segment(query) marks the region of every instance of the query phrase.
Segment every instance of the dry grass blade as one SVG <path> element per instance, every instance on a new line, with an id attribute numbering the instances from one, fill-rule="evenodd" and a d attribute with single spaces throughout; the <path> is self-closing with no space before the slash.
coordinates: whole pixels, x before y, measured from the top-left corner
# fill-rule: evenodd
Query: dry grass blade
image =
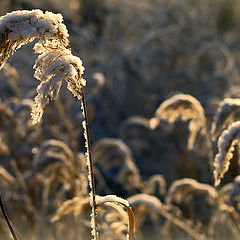
<path id="1" fill-rule="evenodd" d="M 88 176 L 90 191 L 89 196 L 90 194 L 90 203 L 92 211 L 91 216 L 91 221 L 90 221 L 92 229 L 92 234 L 95 240 L 99 239 L 98 238 L 98 227 L 97 220 L 96 199 L 96 195 L 95 186 L 94 173 L 92 155 L 90 138 L 90 134 L 88 121 L 87 114 L 87 109 L 86 104 L 84 90 L 82 86 L 81 88 L 80 94 L 81 96 L 81 106 L 83 117 L 82 125 L 84 130 L 84 134 L 86 151 L 85 155 L 86 159 L 86 163 L 88 168 Z"/>
<path id="2" fill-rule="evenodd" d="M 215 181 L 215 186 L 217 186 L 220 184 L 221 180 L 224 176 L 224 174 L 228 171 L 230 164 L 230 160 L 231 160 L 233 156 L 233 152 L 237 143 L 239 143 L 240 135 L 240 121 L 238 121 L 233 123 L 225 130 L 223 132 L 219 138 L 218 141 L 218 152 L 215 156 L 214 163 L 214 171 L 213 173 Z"/>

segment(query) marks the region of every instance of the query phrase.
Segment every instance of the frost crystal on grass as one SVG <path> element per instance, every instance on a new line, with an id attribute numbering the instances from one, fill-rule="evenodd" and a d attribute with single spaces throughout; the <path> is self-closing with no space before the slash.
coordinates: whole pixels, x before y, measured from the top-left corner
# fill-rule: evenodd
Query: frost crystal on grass
<path id="1" fill-rule="evenodd" d="M 134 208 L 137 206 L 142 204 L 147 206 L 151 209 L 155 211 L 160 208 L 162 207 L 162 205 L 161 201 L 157 198 L 151 195 L 146 194 L 142 193 L 141 194 L 137 194 L 130 197 L 128 199 L 129 204 Z"/>
<path id="2" fill-rule="evenodd" d="M 129 205 L 128 201 L 122 198 L 118 197 L 115 195 L 107 195 L 103 197 L 102 196 L 98 196 L 96 200 L 96 202 L 98 205 L 102 204 L 106 202 L 115 202 L 126 206 L 129 207 Z"/>
<path id="3" fill-rule="evenodd" d="M 80 91 L 81 87 L 85 86 L 85 80 L 82 79 L 81 76 L 83 74 L 84 68 L 82 65 L 82 61 L 77 57 L 73 56 L 69 49 L 55 50 L 40 48 L 38 43 L 34 48 L 37 53 L 40 53 L 39 57 L 38 57 L 34 66 L 35 72 L 34 77 L 41 81 L 41 82 L 37 88 L 37 92 L 38 94 L 35 98 L 35 104 L 31 114 L 33 122 L 33 124 L 38 123 L 42 117 L 43 109 L 50 100 L 57 97 L 61 86 L 64 79 L 67 83 L 67 86 L 70 91 L 81 100 Z"/>
<path id="4" fill-rule="evenodd" d="M 235 144 L 239 142 L 240 136 L 240 121 L 238 121 L 233 123 L 227 128 L 229 129 L 224 130 L 218 140 L 218 152 L 215 157 L 214 162 L 214 171 L 213 173 L 215 181 L 215 186 L 217 186 L 220 184 L 221 180 L 226 172 L 228 171 L 230 164 L 230 160 L 231 160 L 233 156 L 233 152 L 235 148 Z"/>
<path id="5" fill-rule="evenodd" d="M 21 11 L 15 11 L 8 14 L 0 18 L 0 68 L 1 69 L 5 63 L 10 54 L 14 53 L 18 49 L 22 46 L 32 41 L 36 38 L 40 39 L 42 43 L 54 40 L 55 39 L 62 45 L 66 47 L 69 45 L 67 27 L 62 23 L 63 19 L 61 14 L 54 14 L 47 11 L 44 13 L 40 10 L 33 10 L 31 11 L 23 10 Z"/>

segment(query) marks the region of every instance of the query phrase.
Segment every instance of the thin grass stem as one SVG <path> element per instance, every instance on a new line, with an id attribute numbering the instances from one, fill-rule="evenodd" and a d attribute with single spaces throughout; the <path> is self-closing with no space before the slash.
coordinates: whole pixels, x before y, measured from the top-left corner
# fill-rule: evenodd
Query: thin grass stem
<path id="1" fill-rule="evenodd" d="M 84 136 L 86 141 L 85 144 L 87 149 L 86 154 L 86 159 L 88 168 L 89 180 L 90 192 L 91 190 L 90 197 L 90 202 L 92 209 L 92 218 L 91 220 L 94 240 L 97 240 L 98 238 L 97 214 L 96 207 L 96 194 L 94 176 L 93 163 L 91 149 L 90 134 L 88 121 L 87 114 L 87 109 L 86 104 L 84 90 L 82 86 L 81 91 L 81 106 L 83 114 L 83 122 Z"/>
<path id="2" fill-rule="evenodd" d="M 0 196 L 0 206 L 5 220 L 11 233 L 14 240 L 19 240 L 19 239 L 16 234 L 12 226 L 8 216 L 5 209 L 4 204 L 2 200 L 1 195 Z"/>

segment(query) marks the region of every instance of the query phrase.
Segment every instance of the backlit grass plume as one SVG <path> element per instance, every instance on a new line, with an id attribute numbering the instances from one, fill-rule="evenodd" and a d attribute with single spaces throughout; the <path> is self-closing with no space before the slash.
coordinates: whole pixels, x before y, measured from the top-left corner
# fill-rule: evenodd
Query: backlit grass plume
<path id="1" fill-rule="evenodd" d="M 175 180 L 171 185 L 169 189 L 165 198 L 165 202 L 168 204 L 173 204 L 171 203 L 176 202 L 178 203 L 184 200 L 188 200 L 188 201 L 198 195 L 200 195 L 205 196 L 205 197 L 209 203 L 215 203 L 218 196 L 218 194 L 214 187 L 211 186 L 207 184 L 200 183 L 197 181 L 193 179 L 189 178 L 182 178 L 184 179 Z"/>
<path id="2" fill-rule="evenodd" d="M 238 121 L 233 123 L 225 130 L 224 130 L 220 137 L 219 137 L 217 145 L 218 145 L 218 152 L 215 157 L 214 162 L 214 171 L 213 173 L 215 182 L 215 186 L 217 186 L 220 184 L 221 180 L 224 176 L 224 174 L 228 171 L 230 164 L 230 160 L 231 160 L 233 156 L 233 151 L 235 150 L 235 146 L 238 142 L 239 144 L 240 136 L 240 121 Z"/>
<path id="3" fill-rule="evenodd" d="M 240 116 L 240 99 L 238 98 L 227 98 L 220 102 L 216 113 L 215 118 L 212 124 L 211 131 L 211 133 L 213 140 L 217 140 L 216 139 L 220 134 L 222 130 L 222 129 L 226 129 L 230 124 L 238 120 Z"/>
<path id="4" fill-rule="evenodd" d="M 66 26 L 62 23 L 63 19 L 61 14 L 54 14 L 50 12 L 43 13 L 41 10 L 37 10 L 29 11 L 26 10 L 22 11 L 16 11 L 8 14 L 0 18 L 0 69 L 3 67 L 9 56 L 22 46 L 38 38 L 38 41 L 34 47 L 35 52 L 39 54 L 39 55 L 34 66 L 35 72 L 34 77 L 41 81 L 37 89 L 38 94 L 35 98 L 35 104 L 32 110 L 32 121 L 34 125 L 41 120 L 43 114 L 43 110 L 50 100 L 56 97 L 62 84 L 63 80 L 67 80 L 68 89 L 76 96 L 80 99 L 80 88 L 85 86 L 85 81 L 82 76 L 84 69 L 82 65 L 82 61 L 77 57 L 72 54 L 68 38 L 68 34 Z"/>
<path id="5" fill-rule="evenodd" d="M 160 120 L 165 120 L 172 124 L 179 118 L 184 121 L 189 121 L 189 128 L 190 134 L 188 138 L 188 147 L 192 150 L 197 135 L 200 130 L 204 133 L 206 133 L 206 120 L 203 108 L 198 100 L 192 96 L 187 94 L 177 94 L 172 97 L 164 101 L 155 112 L 155 116 L 150 121 L 150 126 L 152 129 L 156 128 Z"/>

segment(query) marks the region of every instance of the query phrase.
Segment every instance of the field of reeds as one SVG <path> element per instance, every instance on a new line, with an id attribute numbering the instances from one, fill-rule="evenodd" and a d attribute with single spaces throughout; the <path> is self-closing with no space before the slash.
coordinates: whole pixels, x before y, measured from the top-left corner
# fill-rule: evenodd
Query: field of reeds
<path id="1" fill-rule="evenodd" d="M 0 207 L 4 206 L 5 211 L 19 240 L 81 240 L 85 239 L 104 240 L 118 240 L 131 239 L 134 224 L 133 240 L 240 240 L 240 52 L 240 2 L 236 0 L 81 0 L 1 0 L 0 5 L 0 136 Z M 13 239 L 2 210 L 0 214 L 0 240 Z"/>

